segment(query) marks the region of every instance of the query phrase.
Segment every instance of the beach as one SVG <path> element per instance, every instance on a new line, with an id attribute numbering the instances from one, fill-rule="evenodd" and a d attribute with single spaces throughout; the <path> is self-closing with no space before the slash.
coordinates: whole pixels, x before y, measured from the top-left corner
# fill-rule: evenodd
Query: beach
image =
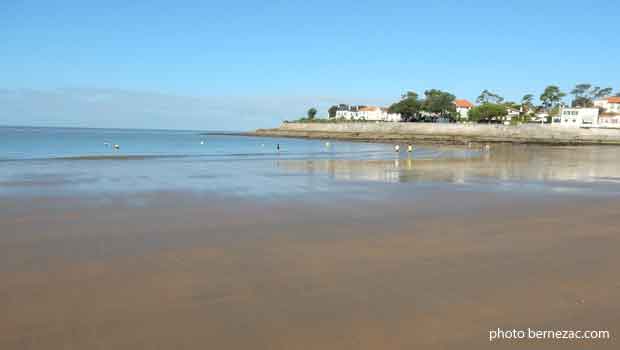
<path id="1" fill-rule="evenodd" d="M 488 330 L 499 328 L 578 329 L 606 329 L 616 334 L 620 325 L 620 292 L 617 217 L 620 207 L 618 200 L 567 196 L 536 198 L 488 193 L 453 192 L 431 189 L 416 193 L 392 193 L 389 201 L 356 198 L 355 205 L 330 199 L 262 201 L 173 193 L 113 198 L 105 205 L 94 205 L 90 199 L 28 199 L 16 202 L 9 216 L 3 209 L 0 220 L 3 233 L 0 244 L 3 313 L 0 319 L 0 347 L 4 349 L 144 349 L 161 348 L 296 349 L 509 348 L 516 342 L 504 341 L 489 342 Z M 540 341 L 520 344 L 547 348 L 616 348 L 614 339 L 594 341 Z"/>
<path id="2" fill-rule="evenodd" d="M 88 131 L 66 149 L 59 146 L 53 157 L 38 153 L 34 159 L 4 159 L 0 183 L 0 349 L 184 349 L 207 348 L 236 349 L 490 349 L 494 348 L 615 349 L 620 328 L 620 282 L 616 270 L 620 263 L 618 227 L 620 176 L 617 148 L 601 146 L 559 147 L 495 145 L 489 150 L 417 145 L 413 154 L 393 152 L 392 145 L 331 142 L 222 136 L 205 139 L 212 148 L 204 152 L 198 134 L 132 134 L 121 142 L 124 153 L 91 152 L 87 155 L 68 154 L 86 142 L 86 148 L 99 132 Z M 581 340 L 554 339 L 538 340 L 489 340 L 489 332 L 498 329 L 607 330 L 611 339 Z M 154 149 L 163 138 L 182 150 L 161 155 L 132 151 L 131 140 L 142 140 L 141 147 Z M 245 151 L 265 147 L 264 153 Z M 275 143 L 281 146 L 280 154 L 273 151 Z"/>

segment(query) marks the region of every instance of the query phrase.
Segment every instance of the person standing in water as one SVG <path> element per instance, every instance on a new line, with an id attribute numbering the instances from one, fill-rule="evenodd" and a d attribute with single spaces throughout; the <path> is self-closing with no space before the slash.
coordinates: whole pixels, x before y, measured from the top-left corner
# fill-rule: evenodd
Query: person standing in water
<path id="1" fill-rule="evenodd" d="M 413 149 L 413 148 L 412 144 L 408 144 L 408 148 L 407 149 L 408 153 L 412 153 Z"/>
<path id="2" fill-rule="evenodd" d="M 280 152 L 280 144 L 278 143 L 276 147 L 277 152 Z"/>
<path id="3" fill-rule="evenodd" d="M 394 147 L 394 151 L 397 152 L 401 151 L 400 150 L 400 147 L 397 143 Z"/>

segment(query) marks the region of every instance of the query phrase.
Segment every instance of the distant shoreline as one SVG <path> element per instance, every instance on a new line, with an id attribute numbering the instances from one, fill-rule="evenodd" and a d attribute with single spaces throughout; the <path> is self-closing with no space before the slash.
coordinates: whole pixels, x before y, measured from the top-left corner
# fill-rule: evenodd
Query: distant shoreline
<path id="1" fill-rule="evenodd" d="M 565 145 L 620 145 L 620 129 L 587 129 L 533 125 L 510 126 L 500 125 L 466 124 L 393 123 L 357 123 L 345 124 L 284 123 L 280 127 L 271 129 L 260 129 L 250 132 L 234 133 L 241 136 L 277 137 L 316 139 L 329 139 L 371 142 L 414 142 L 419 143 L 464 145 L 470 143 L 510 143 L 552 145 L 558 146 Z"/>

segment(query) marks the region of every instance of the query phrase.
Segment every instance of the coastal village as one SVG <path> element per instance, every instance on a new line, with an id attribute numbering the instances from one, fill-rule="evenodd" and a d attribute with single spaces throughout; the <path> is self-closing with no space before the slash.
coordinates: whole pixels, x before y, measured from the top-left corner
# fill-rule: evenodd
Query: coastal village
<path id="1" fill-rule="evenodd" d="M 483 91 L 474 103 L 466 99 L 458 98 L 440 90 L 427 90 L 421 100 L 415 92 L 408 92 L 402 96 L 401 100 L 388 107 L 342 104 L 331 106 L 328 111 L 328 119 L 321 119 L 328 122 L 421 122 L 444 123 L 479 123 L 513 125 L 526 124 L 537 124 L 563 127 L 590 128 L 620 128 L 620 93 L 612 95 L 612 88 L 593 87 L 589 84 L 579 84 L 570 92 L 574 97 L 569 105 L 564 102 L 565 94 L 556 86 L 548 86 L 539 98 L 541 105 L 534 105 L 534 95 L 525 95 L 520 103 L 506 102 L 498 95 L 487 90 Z M 307 117 L 299 121 L 310 122 L 315 121 L 316 109 L 311 109 Z"/>

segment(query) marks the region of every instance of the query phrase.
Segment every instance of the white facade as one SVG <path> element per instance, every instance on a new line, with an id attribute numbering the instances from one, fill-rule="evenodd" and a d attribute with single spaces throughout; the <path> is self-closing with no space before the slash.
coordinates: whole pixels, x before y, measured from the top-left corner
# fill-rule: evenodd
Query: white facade
<path id="1" fill-rule="evenodd" d="M 620 128 L 620 114 L 617 114 L 613 115 L 603 115 L 599 116 L 599 126 L 601 127 L 614 128 Z"/>
<path id="2" fill-rule="evenodd" d="M 619 113 L 620 115 L 620 97 L 608 97 L 610 98 L 606 98 L 594 101 L 594 106 L 600 108 L 604 109 L 605 113 L 612 113 L 610 114 Z"/>
<path id="3" fill-rule="evenodd" d="M 541 112 L 539 113 L 535 113 L 532 117 L 531 115 L 530 120 L 531 122 L 540 123 L 546 123 L 549 114 L 545 112 Z"/>
<path id="4" fill-rule="evenodd" d="M 457 99 L 453 102 L 456 108 L 456 111 L 460 119 L 464 120 L 468 120 L 469 118 L 468 112 L 475 106 L 468 101 L 463 99 Z"/>
<path id="5" fill-rule="evenodd" d="M 346 110 L 339 110 L 337 111 L 336 112 L 336 118 L 340 119 L 340 118 L 348 120 L 356 119 L 357 117 L 357 113 L 356 111 Z"/>
<path id="6" fill-rule="evenodd" d="M 513 119 L 511 118 L 516 118 L 520 116 L 520 111 L 515 109 L 508 108 L 507 110 L 507 114 L 505 118 L 506 121 L 510 121 Z"/>
<path id="7" fill-rule="evenodd" d="M 469 118 L 468 114 L 471 109 L 471 107 L 458 107 L 457 105 L 456 110 L 457 114 L 459 115 L 460 119 L 468 120 Z"/>
<path id="8" fill-rule="evenodd" d="M 396 122 L 400 122 L 402 119 L 400 113 L 389 113 L 386 108 L 374 107 L 360 107 L 355 110 L 338 110 L 336 113 L 336 118 L 343 118 L 347 120 L 356 120 L 375 121 Z"/>
<path id="9" fill-rule="evenodd" d="M 597 126 L 599 117 L 599 108 L 561 108 L 558 116 L 552 117 L 552 124 L 557 126 L 570 127 L 588 127 Z"/>

